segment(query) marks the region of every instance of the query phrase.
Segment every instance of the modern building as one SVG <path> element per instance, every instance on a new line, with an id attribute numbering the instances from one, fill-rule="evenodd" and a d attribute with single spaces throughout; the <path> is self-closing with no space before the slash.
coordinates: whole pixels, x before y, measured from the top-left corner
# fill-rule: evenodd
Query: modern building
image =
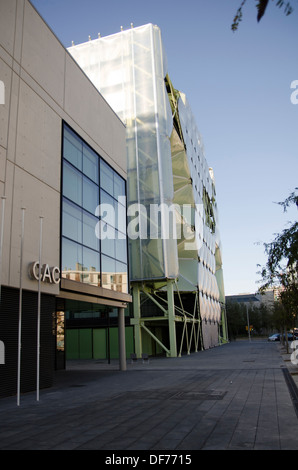
<path id="1" fill-rule="evenodd" d="M 172 357 L 220 344 L 227 340 L 224 287 L 214 172 L 208 165 L 205 156 L 203 142 L 185 94 L 175 89 L 170 80 L 160 29 L 152 24 L 148 24 L 105 37 L 100 37 L 69 48 L 70 53 L 126 126 L 128 186 L 127 200 L 130 280 L 133 299 L 133 316 L 131 323 L 134 327 L 135 349 L 139 358 L 142 353 L 155 354 L 163 353 Z"/>
<path id="2" fill-rule="evenodd" d="M 276 288 L 267 291 L 261 294 L 257 292 L 257 293 L 253 294 L 249 293 L 243 293 L 234 295 L 226 296 L 226 302 L 233 302 L 245 304 L 251 306 L 259 307 L 263 304 L 270 308 L 273 308 L 274 304 L 279 298 L 280 288 L 276 287 Z"/>
<path id="3" fill-rule="evenodd" d="M 17 394 L 19 403 L 20 393 L 51 386 L 55 369 L 64 368 L 66 358 L 119 359 L 119 368 L 125 371 L 127 358 L 131 353 L 164 354 L 173 357 L 221 344 L 227 340 L 222 262 L 214 175 L 206 160 L 202 140 L 186 96 L 174 88 L 169 77 L 160 29 L 151 24 L 92 41 L 66 50 L 32 5 L 29 0 L 0 0 L 0 317 L 0 397 Z"/>
<path id="4" fill-rule="evenodd" d="M 52 385 L 53 370 L 64 366 L 66 343 L 70 357 L 106 358 L 110 355 L 118 356 L 121 370 L 126 368 L 125 356 L 133 351 L 133 327 L 129 325 L 128 306 L 132 299 L 129 293 L 126 222 L 126 188 L 127 172 L 126 149 L 126 130 L 123 122 L 86 76 L 28 0 L 0 0 L 0 79 L 4 96 L 0 106 L 0 279 L 1 295 L 0 318 L 0 397 L 22 393 Z M 101 239 L 98 234 L 101 218 L 99 207 L 107 202 L 114 208 L 117 218 L 109 220 L 109 229 L 115 234 L 113 239 Z M 125 353 L 125 320 L 127 349 Z"/>

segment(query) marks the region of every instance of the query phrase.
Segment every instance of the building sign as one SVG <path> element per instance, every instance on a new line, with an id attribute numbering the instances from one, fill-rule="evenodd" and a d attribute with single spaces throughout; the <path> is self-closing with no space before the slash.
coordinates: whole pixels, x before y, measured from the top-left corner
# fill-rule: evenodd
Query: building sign
<path id="1" fill-rule="evenodd" d="M 47 264 L 43 264 L 41 268 L 40 280 L 43 282 L 53 283 L 55 284 L 59 284 L 60 280 L 60 270 L 57 266 L 53 267 L 49 267 L 49 265 Z M 32 262 L 29 266 L 29 276 L 33 279 L 39 280 L 39 263 L 37 260 L 36 262 Z"/>

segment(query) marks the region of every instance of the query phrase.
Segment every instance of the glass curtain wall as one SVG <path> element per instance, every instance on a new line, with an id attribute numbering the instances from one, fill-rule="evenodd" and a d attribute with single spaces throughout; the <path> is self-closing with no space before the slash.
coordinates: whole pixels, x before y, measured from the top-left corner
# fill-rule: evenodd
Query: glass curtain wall
<path id="1" fill-rule="evenodd" d="M 62 184 L 62 244 L 61 267 L 62 277 L 68 279 L 121 292 L 128 293 L 126 218 L 126 187 L 125 180 L 117 173 L 68 126 L 64 123 L 63 127 Z"/>

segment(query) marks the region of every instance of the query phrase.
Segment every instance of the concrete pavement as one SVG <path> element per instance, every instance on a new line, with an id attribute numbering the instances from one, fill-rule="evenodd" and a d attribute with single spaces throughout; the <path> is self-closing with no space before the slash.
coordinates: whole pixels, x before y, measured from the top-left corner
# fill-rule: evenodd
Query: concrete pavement
<path id="1" fill-rule="evenodd" d="M 165 451 L 177 454 L 181 452 L 212 449 L 219 450 L 298 450 L 298 395 L 297 391 L 298 369 L 278 343 L 257 340 L 234 342 L 218 347 L 179 358 L 150 358 L 149 364 L 139 361 L 133 364 L 127 361 L 127 371 L 120 372 L 117 360 L 108 365 L 106 361 L 73 361 L 67 363 L 67 370 L 55 372 L 55 384 L 52 388 L 40 391 L 40 399 L 37 403 L 35 393 L 29 393 L 21 396 L 21 405 L 17 406 L 15 397 L 0 399 L 0 449 L 15 450 L 27 449 L 34 450 L 103 450 L 107 452 L 118 451 L 132 451 L 145 450 L 152 452 Z"/>

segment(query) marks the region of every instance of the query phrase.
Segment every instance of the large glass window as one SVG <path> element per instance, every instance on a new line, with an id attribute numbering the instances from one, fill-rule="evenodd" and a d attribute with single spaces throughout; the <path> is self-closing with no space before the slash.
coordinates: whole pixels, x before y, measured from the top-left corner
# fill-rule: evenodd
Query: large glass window
<path id="1" fill-rule="evenodd" d="M 63 157 L 68 161 L 74 166 L 80 170 L 82 170 L 82 157 L 83 143 L 81 139 L 79 139 L 77 135 L 68 128 L 69 127 L 64 126 L 64 150 Z"/>
<path id="2" fill-rule="evenodd" d="M 83 195 L 82 186 L 82 174 L 73 167 L 66 162 L 64 162 L 63 169 L 63 194 L 68 200 L 72 201 L 78 205 L 78 206 L 82 206 L 82 193 Z"/>
<path id="3" fill-rule="evenodd" d="M 117 173 L 75 133 L 65 124 L 64 128 L 63 151 L 62 212 L 62 254 L 61 259 L 62 277 L 76 281 L 94 285 L 121 292 L 128 292 L 127 246 L 126 231 L 126 189 L 125 180 Z M 102 232 L 96 229 L 99 223 L 104 223 Z M 96 211 L 100 204 L 105 210 Z"/>

